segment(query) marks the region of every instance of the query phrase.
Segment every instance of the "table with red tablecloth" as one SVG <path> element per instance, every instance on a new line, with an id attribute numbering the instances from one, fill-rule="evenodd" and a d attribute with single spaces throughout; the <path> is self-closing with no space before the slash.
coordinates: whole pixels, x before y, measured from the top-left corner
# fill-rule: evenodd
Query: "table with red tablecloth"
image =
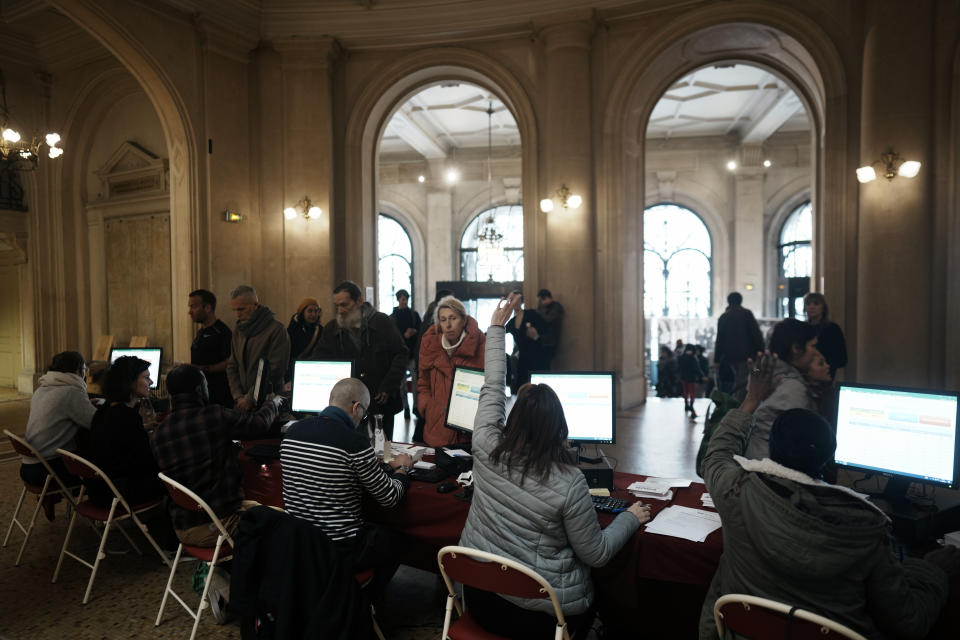
<path id="1" fill-rule="evenodd" d="M 702 544 L 675 537 L 644 533 L 642 528 L 607 565 L 593 571 L 597 595 L 596 601 L 606 629 L 610 637 L 652 637 L 695 638 L 697 619 L 701 604 L 722 552 L 722 535 L 720 530 L 712 532 Z M 457 544 L 468 514 L 470 503 L 461 499 L 462 492 L 438 493 L 436 484 L 413 481 L 402 503 L 391 510 L 365 501 L 364 516 L 371 521 L 390 526 L 406 536 L 407 546 L 402 556 L 404 564 L 436 572 L 436 552 L 445 545 Z M 240 453 L 246 497 L 264 504 L 282 506 L 282 476 L 279 460 L 263 464 Z M 674 498 L 668 502 L 647 499 L 653 519 L 662 509 L 672 505 L 702 508 L 700 497 L 705 491 L 704 485 L 694 482 L 690 487 L 674 489 Z M 644 476 L 616 472 L 613 496 L 631 498 L 625 487 L 633 482 L 643 480 Z M 615 516 L 598 512 L 600 526 L 606 526 Z M 636 635 L 634 624 L 643 619 L 644 635 Z"/>

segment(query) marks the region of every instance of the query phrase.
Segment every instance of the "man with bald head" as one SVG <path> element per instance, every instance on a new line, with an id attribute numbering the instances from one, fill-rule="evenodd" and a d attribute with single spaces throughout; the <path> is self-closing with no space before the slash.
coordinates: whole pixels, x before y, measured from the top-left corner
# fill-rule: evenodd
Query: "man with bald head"
<path id="1" fill-rule="evenodd" d="M 377 567 L 379 580 L 384 586 L 397 566 L 397 553 L 402 543 L 398 535 L 384 527 L 364 522 L 361 512 L 361 500 L 364 490 L 384 507 L 393 507 L 399 503 L 409 485 L 408 473 L 413 463 L 410 455 L 402 454 L 389 463 L 393 471 L 389 476 L 381 466 L 365 433 L 358 429 L 372 401 L 367 386 L 358 379 L 348 378 L 338 382 L 332 389 L 328 407 L 317 416 L 296 422 L 289 428 L 281 445 L 281 463 L 283 470 L 283 497 L 286 511 L 317 526 L 339 547 L 348 569 L 354 573 Z"/>
<path id="2" fill-rule="evenodd" d="M 230 391 L 236 402 L 236 408 L 246 412 L 256 409 L 257 400 L 253 395 L 258 369 L 258 363 L 261 358 L 266 361 L 268 374 L 262 384 L 269 384 L 268 391 L 279 393 L 282 388 L 290 353 L 290 341 L 284 325 L 275 319 L 274 313 L 267 307 L 261 304 L 253 287 L 243 284 L 231 292 L 231 307 L 237 319 L 236 331 L 232 335 L 231 352 L 226 368 Z"/>

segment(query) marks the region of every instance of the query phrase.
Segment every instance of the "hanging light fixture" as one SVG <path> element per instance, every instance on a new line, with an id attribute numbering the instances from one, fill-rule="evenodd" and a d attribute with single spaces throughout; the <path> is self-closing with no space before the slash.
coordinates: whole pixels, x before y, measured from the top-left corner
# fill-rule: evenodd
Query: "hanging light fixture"
<path id="1" fill-rule="evenodd" d="M 23 138 L 20 132 L 13 128 L 7 103 L 5 78 L 0 70 L 0 168 L 7 171 L 33 171 L 37 166 L 40 152 L 44 144 L 48 149 L 48 158 L 55 159 L 63 154 L 63 148 L 57 146 L 61 140 L 60 134 L 54 132 L 48 133 L 41 139 L 34 135 L 29 141 Z"/>
<path id="2" fill-rule="evenodd" d="M 487 185 L 489 197 L 488 210 L 488 215 L 482 224 L 478 232 L 478 265 L 486 265 L 489 275 L 489 280 L 493 281 L 494 268 L 501 260 L 503 256 L 503 250 L 502 245 L 503 235 L 497 228 L 494 214 L 492 184 L 492 116 L 494 112 L 491 100 L 486 111 L 488 118 L 488 147 L 487 170 Z"/>

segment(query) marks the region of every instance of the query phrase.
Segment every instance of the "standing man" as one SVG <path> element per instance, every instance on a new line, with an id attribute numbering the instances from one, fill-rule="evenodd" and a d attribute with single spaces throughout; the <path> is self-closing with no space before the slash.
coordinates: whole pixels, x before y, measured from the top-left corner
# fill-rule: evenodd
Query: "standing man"
<path id="1" fill-rule="evenodd" d="M 408 351 L 402 336 L 389 316 L 374 309 L 370 304 L 363 301 L 360 287 L 352 281 L 344 281 L 334 289 L 332 298 L 336 311 L 336 317 L 325 326 L 320 338 L 309 359 L 345 359 L 354 361 L 354 375 L 366 385 L 372 399 L 369 408 L 369 414 L 382 414 L 384 433 L 388 439 L 392 439 L 394 415 L 401 410 L 400 385 L 407 365 Z"/>
<path id="2" fill-rule="evenodd" d="M 396 293 L 398 304 L 393 310 L 391 316 L 404 340 L 409 352 L 407 368 L 412 374 L 414 389 L 416 389 L 416 377 L 417 369 L 415 363 L 419 330 L 421 325 L 421 318 L 415 310 L 409 307 L 409 292 L 404 289 L 400 289 Z M 410 418 L 410 410 L 407 396 L 406 381 L 405 376 L 401 383 L 401 396 L 405 418 Z"/>
<path id="3" fill-rule="evenodd" d="M 738 400 L 742 401 L 745 395 L 748 375 L 747 360 L 763 349 L 763 338 L 757 322 L 752 312 L 742 306 L 742 295 L 737 292 L 732 292 L 727 296 L 728 307 L 718 320 L 714 358 L 714 368 L 729 366 L 734 370 L 735 377 L 732 394 Z"/>
<path id="4" fill-rule="evenodd" d="M 547 323 L 548 330 L 540 337 L 545 359 L 549 369 L 556 352 L 561 333 L 564 314 L 564 307 L 553 299 L 550 290 L 542 289 L 537 293 L 538 305 L 537 311 Z"/>
<path id="5" fill-rule="evenodd" d="M 191 364 L 199 368 L 205 375 L 209 389 L 210 401 L 227 408 L 233 408 L 234 404 L 226 374 L 226 369 L 231 351 L 232 332 L 228 326 L 216 317 L 215 313 L 217 301 L 213 293 L 204 289 L 199 289 L 189 293 L 188 304 L 188 313 L 192 321 L 201 325 L 191 345 Z"/>
<path id="6" fill-rule="evenodd" d="M 282 389 L 290 352 L 290 341 L 284 325 L 276 320 L 273 312 L 267 307 L 260 304 L 254 287 L 242 285 L 231 291 L 231 306 L 237 318 L 236 332 L 232 336 L 231 353 L 226 369 L 231 393 L 237 404 L 237 408 L 244 411 L 255 410 L 256 402 L 253 393 L 257 375 L 259 358 L 265 360 L 268 373 L 262 384 L 270 383 L 273 392 L 278 392 Z"/>

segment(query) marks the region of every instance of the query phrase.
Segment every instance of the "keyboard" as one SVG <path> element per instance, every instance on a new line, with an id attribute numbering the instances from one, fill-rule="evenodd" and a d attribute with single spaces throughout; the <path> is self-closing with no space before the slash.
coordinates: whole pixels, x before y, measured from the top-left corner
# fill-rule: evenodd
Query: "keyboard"
<path id="1" fill-rule="evenodd" d="M 621 511 L 627 509 L 631 504 L 631 502 L 625 499 L 606 496 L 591 496 L 595 510 L 601 512 L 612 513 Z"/>

